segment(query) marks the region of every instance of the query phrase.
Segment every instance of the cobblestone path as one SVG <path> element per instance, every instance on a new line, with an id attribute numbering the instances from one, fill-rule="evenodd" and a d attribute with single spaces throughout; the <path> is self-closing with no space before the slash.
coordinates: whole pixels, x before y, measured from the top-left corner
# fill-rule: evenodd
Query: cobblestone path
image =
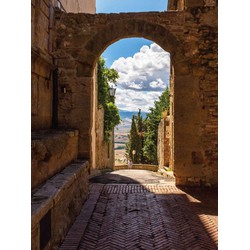
<path id="1" fill-rule="evenodd" d="M 88 200 L 84 204 L 80 213 L 67 235 L 64 241 L 59 249 L 84 249 L 88 250 L 95 249 L 99 250 L 112 249 L 126 249 L 130 250 L 137 249 L 158 249 L 195 250 L 206 249 L 210 250 L 218 248 L 218 235 L 217 220 L 207 212 L 198 204 L 202 203 L 197 199 L 178 188 L 172 183 L 158 183 L 150 184 L 146 183 L 128 184 L 112 184 L 92 183 L 90 186 L 90 192 Z"/>

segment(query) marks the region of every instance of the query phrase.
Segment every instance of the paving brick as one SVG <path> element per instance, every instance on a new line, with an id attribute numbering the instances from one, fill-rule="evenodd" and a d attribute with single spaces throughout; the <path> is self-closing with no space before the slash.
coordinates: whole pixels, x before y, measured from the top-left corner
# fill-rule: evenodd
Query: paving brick
<path id="1" fill-rule="evenodd" d="M 82 207 L 82 210 L 59 249 L 120 249 L 148 249 L 170 249 L 183 250 L 208 249 L 210 250 L 218 248 L 218 227 L 214 220 L 210 218 L 208 214 L 202 213 L 193 205 L 197 200 L 175 186 L 166 184 L 106 184 L 92 183 L 90 189 L 89 198 Z"/>

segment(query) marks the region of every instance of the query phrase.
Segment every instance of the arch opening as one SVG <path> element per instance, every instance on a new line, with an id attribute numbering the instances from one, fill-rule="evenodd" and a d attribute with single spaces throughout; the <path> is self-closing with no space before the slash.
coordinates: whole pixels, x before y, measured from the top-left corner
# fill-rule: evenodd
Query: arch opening
<path id="1" fill-rule="evenodd" d="M 117 79 L 115 103 L 118 107 L 120 115 L 122 119 L 122 123 L 117 126 L 114 131 L 114 144 L 112 147 L 112 152 L 114 149 L 114 162 L 108 166 L 120 164 L 126 165 L 129 161 L 133 161 L 133 164 L 143 164 L 145 168 L 153 168 L 149 165 L 161 165 L 161 168 L 174 164 L 169 164 L 170 158 L 170 142 L 169 138 L 165 140 L 161 137 L 172 134 L 169 127 L 170 101 L 170 88 L 169 84 L 170 74 L 170 55 L 158 45 L 152 41 L 138 38 L 134 39 L 123 39 L 118 42 L 112 44 L 102 55 L 106 60 L 110 57 L 115 57 L 111 63 L 109 60 L 109 66 L 117 71 L 120 77 Z M 135 132 L 135 135 L 129 139 L 127 134 Z M 158 129 L 160 122 L 165 124 Z M 132 119 L 134 119 L 134 128 L 132 125 Z M 99 147 L 97 147 L 105 151 L 104 147 Z M 97 141 L 101 138 L 97 135 Z M 105 150 L 109 153 L 110 148 Z M 95 164 L 98 166 L 106 164 Z M 166 150 L 164 154 L 164 146 Z M 134 155 L 131 154 L 134 150 Z M 104 161 L 103 156 L 101 161 Z M 99 141 L 96 145 L 101 143 Z"/>
<path id="2" fill-rule="evenodd" d="M 173 141 L 173 158 L 175 174 L 178 178 L 176 183 L 182 183 L 186 182 L 191 172 L 197 169 L 196 176 L 202 176 L 201 167 L 197 168 L 197 164 L 201 165 L 204 157 L 201 152 L 201 138 L 199 135 L 200 128 L 201 106 L 199 91 L 199 77 L 192 74 L 192 70 L 190 64 L 190 58 L 191 54 L 185 53 L 184 45 L 181 41 L 178 36 L 181 29 L 176 30 L 172 21 L 174 15 L 181 24 L 183 19 L 182 14 L 172 13 L 167 12 L 165 13 L 156 13 L 148 14 L 146 21 L 140 13 L 126 13 L 117 15 L 113 14 L 108 15 L 100 14 L 92 17 L 91 25 L 95 26 L 94 32 L 89 33 L 90 27 L 85 25 L 85 15 L 68 15 L 68 20 L 64 20 L 64 25 L 70 24 L 69 32 L 62 36 L 58 44 L 58 54 L 63 51 L 63 55 L 62 62 L 66 56 L 77 66 L 74 71 L 70 70 L 67 74 L 73 74 L 74 81 L 69 84 L 71 88 L 75 88 L 76 92 L 72 94 L 70 103 L 65 105 L 65 98 L 62 98 L 61 107 L 59 106 L 59 113 L 58 118 L 60 126 L 70 126 L 79 129 L 79 157 L 90 159 L 91 164 L 95 154 L 92 137 L 95 132 L 93 128 L 95 117 L 93 110 L 95 99 L 93 93 L 97 90 L 93 88 L 95 87 L 96 64 L 100 56 L 107 47 L 120 39 L 134 37 L 141 37 L 155 42 L 166 51 L 170 52 L 171 58 L 174 85 L 173 89 L 174 93 L 173 97 L 172 114 L 174 118 L 173 132 L 174 136 Z M 76 27 L 72 26 L 73 20 L 78 23 Z M 158 22 L 160 16 L 165 22 Z M 193 93 L 188 96 L 187 93 Z"/>

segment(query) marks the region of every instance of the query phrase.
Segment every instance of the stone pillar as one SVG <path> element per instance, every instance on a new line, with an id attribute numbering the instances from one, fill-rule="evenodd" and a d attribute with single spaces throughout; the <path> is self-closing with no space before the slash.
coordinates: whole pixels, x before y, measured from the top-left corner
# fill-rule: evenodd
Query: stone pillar
<path id="1" fill-rule="evenodd" d="M 157 148 L 158 164 L 160 168 L 163 168 L 164 166 L 169 167 L 170 155 L 170 140 L 169 121 L 169 116 L 167 117 L 165 116 L 161 121 L 159 124 L 158 129 L 158 139 Z"/>
<path id="2" fill-rule="evenodd" d="M 169 114 L 170 112 L 169 119 L 169 137 L 170 153 L 169 166 L 174 172 L 174 114 L 173 116 L 174 112 L 174 68 L 172 64 L 171 67 L 170 84 L 170 107 Z"/>
<path id="3" fill-rule="evenodd" d="M 114 131 L 111 132 L 110 142 L 106 143 L 104 139 L 104 111 L 102 107 L 100 107 L 97 112 L 96 121 L 96 166 L 98 170 L 107 169 L 113 169 L 114 163 Z"/>
<path id="4" fill-rule="evenodd" d="M 98 95 L 97 76 L 97 66 L 96 66 L 94 71 L 93 86 L 93 107 L 92 120 L 93 118 L 91 133 L 92 142 L 91 145 L 91 156 L 92 154 L 91 165 L 92 166 L 91 170 L 93 170 L 97 168 L 97 156 L 96 147 L 97 139 L 96 128 L 97 124 L 96 120 L 97 120 L 98 99 Z"/>
<path id="5" fill-rule="evenodd" d="M 114 145 L 114 129 L 111 133 L 111 136 L 109 146 L 109 151 L 108 166 L 107 164 L 108 168 L 113 169 L 114 167 L 115 160 Z"/>
<path id="6" fill-rule="evenodd" d="M 202 106 L 199 97 L 199 80 L 189 74 L 181 74 L 181 70 L 178 74 L 177 66 L 176 70 L 175 81 L 174 108 L 174 173 L 176 177 L 176 184 L 199 184 L 201 180 L 203 181 L 204 177 L 202 171 L 202 165 L 204 162 L 203 151 L 201 143 L 202 112 Z M 187 90 L 186 86 L 188 86 L 189 91 L 187 94 Z"/>
<path id="7" fill-rule="evenodd" d="M 78 157 L 80 158 L 91 159 L 91 142 L 92 144 L 91 131 L 93 122 L 93 118 L 92 114 L 93 110 L 93 86 L 94 78 L 84 76 L 81 71 L 82 67 L 78 67 L 80 63 L 68 57 L 66 58 L 58 59 L 59 74 L 58 77 L 58 128 L 73 128 L 79 130 L 79 150 Z"/>
<path id="8" fill-rule="evenodd" d="M 168 4 L 167 9 L 169 11 L 173 10 L 177 10 L 181 11 L 184 10 L 184 0 L 168 0 Z"/>

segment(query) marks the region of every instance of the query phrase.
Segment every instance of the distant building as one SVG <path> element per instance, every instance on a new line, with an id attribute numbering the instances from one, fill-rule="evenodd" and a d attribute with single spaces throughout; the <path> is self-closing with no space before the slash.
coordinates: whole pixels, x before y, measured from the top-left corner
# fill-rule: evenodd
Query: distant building
<path id="1" fill-rule="evenodd" d="M 96 12 L 96 0 L 69 0 L 71 1 L 66 0 L 62 0 L 58 1 L 59 0 L 54 0 L 56 3 L 60 5 L 60 2 L 61 2 L 61 3 L 66 11 L 66 12 L 79 13 L 86 13 L 95 14 Z"/>

